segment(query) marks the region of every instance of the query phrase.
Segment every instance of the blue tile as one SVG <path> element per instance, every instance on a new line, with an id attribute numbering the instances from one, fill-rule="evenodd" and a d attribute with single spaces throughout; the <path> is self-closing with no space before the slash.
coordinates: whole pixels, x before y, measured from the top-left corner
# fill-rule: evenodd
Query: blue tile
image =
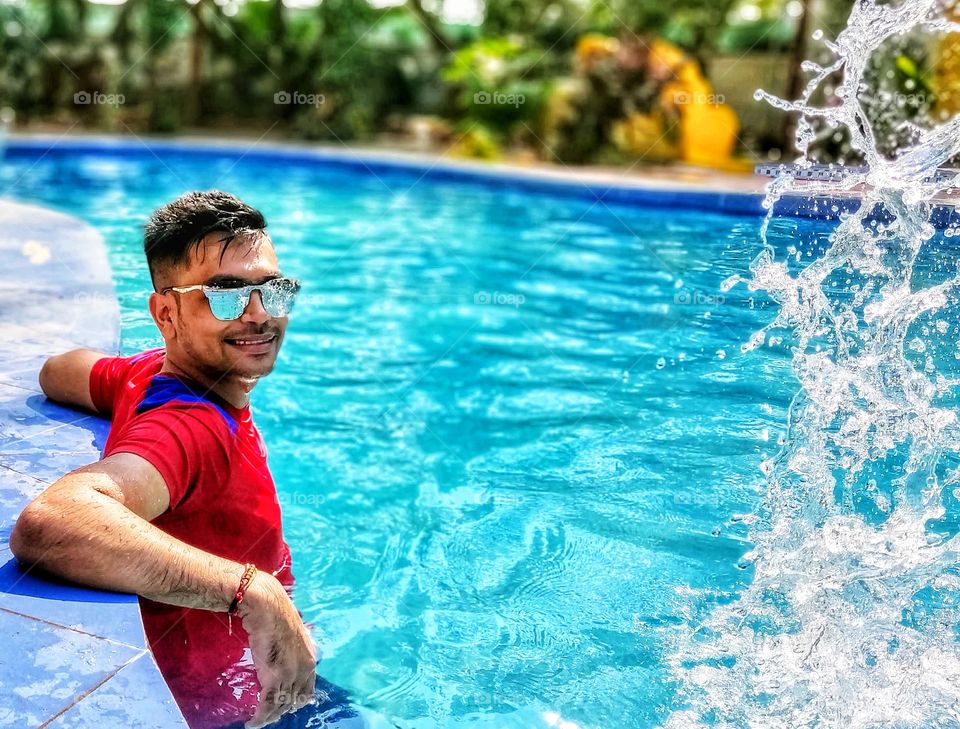
<path id="1" fill-rule="evenodd" d="M 0 201 L 0 263 L 6 275 L 0 280 L 0 634 L 6 638 L 0 657 L 0 726 L 33 727 L 55 718 L 56 726 L 185 727 L 181 717 L 147 649 L 136 596 L 88 589 L 36 572 L 26 573 L 9 552 L 9 537 L 19 512 L 47 485 L 73 469 L 98 460 L 110 423 L 91 414 L 52 403 L 43 396 L 36 377 L 47 356 L 82 346 L 105 352 L 116 352 L 119 339 L 119 312 L 102 238 L 93 228 L 62 214 Z M 124 703 L 131 711 L 117 713 Z"/>
<path id="2" fill-rule="evenodd" d="M 145 648 L 146 642 L 136 595 L 91 589 L 31 570 L 24 570 L 5 545 L 0 551 L 0 608 L 36 617 L 67 628 L 116 641 L 137 648 Z"/>
<path id="3" fill-rule="evenodd" d="M 41 367 L 49 356 L 80 347 L 101 350 L 108 353 L 115 351 L 110 345 L 107 337 L 93 337 L 79 329 L 63 335 L 46 331 L 40 328 L 19 323 L 4 322 L 0 317 L 0 341 L 6 341 L 15 343 L 10 351 L 4 351 L 0 366 L 0 383 L 15 385 L 39 393 L 41 392 L 38 379 Z"/>
<path id="4" fill-rule="evenodd" d="M 8 452 L 0 452 L 0 465 L 21 474 L 31 476 L 42 481 L 52 483 L 67 473 L 88 464 L 95 462 L 99 459 L 99 453 L 95 449 L 85 448 L 69 451 L 62 451 L 55 447 L 48 451 L 26 443 L 12 445 Z"/>
<path id="5" fill-rule="evenodd" d="M 9 536 L 18 515 L 29 502 L 45 489 L 48 484 L 31 476 L 24 475 L 0 466 L 0 548 L 6 548 L 9 541 Z"/>
<path id="6" fill-rule="evenodd" d="M 52 482 L 72 470 L 98 460 L 109 429 L 109 422 L 84 411 L 63 407 L 48 400 L 43 395 L 13 386 L 0 384 L 0 465 L 22 474 L 28 475 L 47 482 Z"/>
<path id="7" fill-rule="evenodd" d="M 0 709 L 0 726 L 35 727 L 61 712 L 80 696 L 91 691 L 125 664 L 144 653 L 137 649 L 0 610 L 0 632 L 4 637 L 4 649 L 0 655 L 0 695 L 3 699 Z"/>
<path id="8" fill-rule="evenodd" d="M 0 384 L 0 455 L 19 445 L 43 448 L 56 447 L 60 450 L 71 451 L 85 447 L 94 452 L 98 451 L 96 444 L 107 431 L 108 423 L 88 412 L 59 405 L 47 399 L 44 395 L 15 386 Z M 48 435 L 58 430 L 56 437 Z M 64 430 L 60 426 L 71 426 Z"/>
<path id="9" fill-rule="evenodd" d="M 148 654 L 121 668 L 115 675 L 48 725 L 50 729 L 84 729 L 95 726 L 129 729 L 170 729 L 187 726 L 162 677 Z"/>
<path id="10" fill-rule="evenodd" d="M 46 356 L 27 344 L 22 347 L 18 346 L 15 351 L 5 355 L 0 366 L 0 384 L 6 384 L 29 390 L 36 393 L 42 393 L 37 376 Z M 9 329 L 3 325 L 0 325 L 0 338 L 9 336 Z"/>

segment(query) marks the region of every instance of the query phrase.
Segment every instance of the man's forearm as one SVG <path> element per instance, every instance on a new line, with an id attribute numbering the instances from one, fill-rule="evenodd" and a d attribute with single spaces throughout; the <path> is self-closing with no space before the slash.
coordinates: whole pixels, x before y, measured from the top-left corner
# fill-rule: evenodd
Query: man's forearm
<path id="1" fill-rule="evenodd" d="M 11 552 L 28 568 L 38 567 L 53 574 L 85 585 L 122 592 L 134 593 L 156 601 L 185 607 L 227 611 L 243 571 L 242 565 L 195 548 L 163 532 L 110 496 L 97 490 L 103 474 L 80 471 L 66 475 L 47 498 L 40 498 L 26 508 L 18 520 L 10 539 Z M 67 479 L 83 479 L 71 483 Z"/>

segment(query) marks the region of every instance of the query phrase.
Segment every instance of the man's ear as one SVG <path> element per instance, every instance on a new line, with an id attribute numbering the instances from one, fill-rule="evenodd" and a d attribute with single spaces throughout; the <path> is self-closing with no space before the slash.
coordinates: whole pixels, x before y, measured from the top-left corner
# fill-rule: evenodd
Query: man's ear
<path id="1" fill-rule="evenodd" d="M 176 319 L 179 315 L 179 309 L 174 302 L 175 295 L 163 294 L 154 291 L 149 298 L 149 310 L 164 340 L 169 341 L 176 338 Z"/>

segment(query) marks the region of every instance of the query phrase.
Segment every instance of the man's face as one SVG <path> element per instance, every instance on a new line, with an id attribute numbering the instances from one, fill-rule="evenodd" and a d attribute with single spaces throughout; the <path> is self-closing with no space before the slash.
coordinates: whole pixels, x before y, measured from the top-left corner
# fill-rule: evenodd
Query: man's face
<path id="1" fill-rule="evenodd" d="M 214 382 L 229 378 L 254 379 L 264 376 L 273 369 L 287 325 L 287 317 L 272 318 L 263 306 L 260 292 L 253 292 L 242 315 L 237 320 L 223 321 L 216 319 L 202 290 L 182 293 L 172 291 L 152 295 L 151 310 L 165 340 L 168 354 L 180 365 L 202 372 Z M 257 284 L 282 276 L 272 242 L 265 233 L 239 236 L 223 249 L 224 233 L 212 233 L 192 249 L 188 262 L 168 269 L 158 287 L 204 284 L 221 287 Z"/>

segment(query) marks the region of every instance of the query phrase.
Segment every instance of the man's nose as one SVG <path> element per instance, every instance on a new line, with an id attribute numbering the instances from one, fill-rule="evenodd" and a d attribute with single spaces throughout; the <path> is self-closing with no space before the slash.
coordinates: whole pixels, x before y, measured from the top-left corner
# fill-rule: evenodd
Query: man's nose
<path id="1" fill-rule="evenodd" d="M 271 318 L 269 314 L 263 306 L 261 291 L 253 291 L 241 317 L 241 321 L 253 323 L 262 323 Z"/>

